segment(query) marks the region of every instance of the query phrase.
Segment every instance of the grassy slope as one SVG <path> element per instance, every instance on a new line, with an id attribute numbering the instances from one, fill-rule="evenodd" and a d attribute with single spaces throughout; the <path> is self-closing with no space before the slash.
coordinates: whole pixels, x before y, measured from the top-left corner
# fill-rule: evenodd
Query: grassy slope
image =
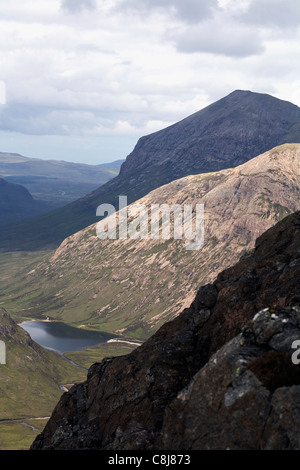
<path id="1" fill-rule="evenodd" d="M 47 423 L 47 419 L 33 418 L 23 419 L 15 421 L 10 421 L 0 422 L 0 450 L 13 450 L 11 451 L 20 450 L 28 450 L 30 446 L 35 438 L 43 429 Z"/>
<path id="2" fill-rule="evenodd" d="M 29 359 L 23 360 L 27 355 L 23 348 L 13 348 L 9 347 L 7 351 L 8 359 L 7 365 L 0 365 L 0 450 L 27 450 L 35 438 L 44 427 L 63 391 L 59 389 L 58 384 L 69 386 L 72 383 L 85 380 L 87 370 L 73 366 L 67 361 L 59 358 L 53 353 L 45 354 L 45 362 L 38 363 L 34 361 L 28 366 Z M 66 354 L 66 356 L 78 364 L 87 369 L 95 362 L 99 362 L 105 357 L 127 354 L 133 350 L 134 345 L 118 344 L 114 343 L 91 348 L 85 351 L 80 351 Z"/>
<path id="3" fill-rule="evenodd" d="M 28 335 L 20 327 L 16 327 L 16 332 L 13 337 L 4 336 L 0 334 L 0 339 L 6 342 L 7 365 L 0 365 L 0 450 L 19 450 L 28 449 L 37 434 L 43 429 L 48 418 L 51 414 L 63 391 L 58 387 L 62 385 L 68 385 L 75 382 L 84 380 L 88 369 L 93 363 L 101 361 L 103 357 L 121 355 L 129 353 L 136 346 L 123 343 L 115 343 L 103 344 L 81 351 L 66 354 L 65 356 L 82 367 L 77 367 L 53 352 L 47 351 L 35 344 L 34 349 L 28 345 Z M 9 253 L 0 255 L 0 283 L 3 287 L 6 279 L 12 281 L 19 274 L 22 267 L 30 267 L 38 258 L 48 256 L 44 253 Z M 0 327 L 9 327 L 10 322 L 1 317 Z M 22 295 L 20 295 L 20 305 L 22 305 Z M 5 290 L 1 290 L 2 297 Z"/>
<path id="4" fill-rule="evenodd" d="M 32 426 L 26 420 L 33 418 L 42 418 L 49 417 L 62 392 L 61 385 L 68 383 L 72 383 L 83 380 L 86 376 L 86 371 L 74 365 L 54 352 L 47 351 L 31 340 L 28 334 L 11 319 L 7 312 L 0 308 L 0 339 L 6 343 L 6 364 L 0 364 L 0 449 L 7 449 L 14 445 L 18 449 L 23 448 L 27 442 L 27 438 L 32 440 L 33 434 L 38 432 L 39 426 Z M 22 424 L 24 420 L 28 425 Z"/>
<path id="5" fill-rule="evenodd" d="M 72 383 L 84 380 L 86 376 L 86 371 L 73 365 L 66 360 L 53 353 L 40 349 L 38 353 L 26 345 L 14 340 L 6 340 L 7 363 L 0 365 L 0 449 L 26 449 L 34 437 L 38 433 L 43 421 L 50 416 L 63 391 L 58 387 L 66 383 Z"/>

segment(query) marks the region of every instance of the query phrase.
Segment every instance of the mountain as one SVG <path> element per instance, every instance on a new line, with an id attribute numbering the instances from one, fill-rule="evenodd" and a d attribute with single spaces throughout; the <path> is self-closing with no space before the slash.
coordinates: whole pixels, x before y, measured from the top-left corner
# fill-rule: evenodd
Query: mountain
<path id="1" fill-rule="evenodd" d="M 82 370 L 64 359 L 56 353 L 46 350 L 33 341 L 26 331 L 15 323 L 5 309 L 0 306 L 0 340 L 5 343 L 6 355 L 5 364 L 0 363 L 0 449 L 5 449 L 15 440 L 13 449 L 28 448 L 29 444 L 37 433 L 40 419 L 48 417 L 62 393 L 61 385 L 84 379 L 86 375 Z M 22 441 L 23 435 L 29 435 L 27 441 L 27 448 Z"/>
<path id="2" fill-rule="evenodd" d="M 31 449 L 110 450 L 216 450 L 300 449 L 299 432 L 300 369 L 297 361 L 299 354 L 292 345 L 300 336 L 299 278 L 300 211 L 285 218 L 258 238 L 253 253 L 241 258 L 238 263 L 220 273 L 214 282 L 201 287 L 190 306 L 172 321 L 165 324 L 142 345 L 128 355 L 108 358 L 91 366 L 86 381 L 73 387 L 61 397 L 43 431 L 33 442 Z"/>
<path id="3" fill-rule="evenodd" d="M 154 164 L 158 166 L 161 180 L 160 184 L 186 175 L 214 171 L 239 165 L 253 157 L 280 144 L 290 142 L 299 142 L 300 136 L 300 108 L 288 102 L 283 101 L 266 94 L 260 94 L 247 91 L 237 90 L 228 96 L 179 122 L 165 129 L 140 139 L 132 153 L 128 156 L 121 168 L 121 176 L 137 171 L 152 172 Z"/>
<path id="4" fill-rule="evenodd" d="M 287 144 L 275 148 L 237 167 L 216 172 L 187 176 L 154 190 L 137 202 L 149 208 L 154 204 L 179 204 L 182 210 L 185 204 L 204 203 L 204 247 L 198 250 L 187 250 L 185 240 L 174 240 L 172 229 L 170 239 L 129 239 L 99 240 L 94 224 L 66 239 L 56 251 L 46 254 L 28 267 L 2 280 L 3 289 L 2 304 L 20 320 L 24 316 L 34 318 L 48 317 L 76 325 L 82 325 L 130 337 L 146 339 L 164 323 L 180 313 L 191 301 L 200 285 L 214 281 L 217 273 L 236 262 L 242 254 L 253 249 L 256 238 L 287 215 L 300 209 L 300 144 Z"/>
<path id="5" fill-rule="evenodd" d="M 226 97 L 174 125 L 139 140 L 136 147 L 123 164 L 118 176 L 84 197 L 52 212 L 2 230 L 0 236 L 0 250 L 32 250 L 57 247 L 66 237 L 97 221 L 96 208 L 103 203 L 109 203 L 117 207 L 119 195 L 127 195 L 129 203 L 136 201 L 154 189 L 179 178 L 192 174 L 215 171 L 241 164 L 262 153 L 284 143 L 300 142 L 300 108 L 288 102 L 280 100 L 269 95 L 237 90 Z"/>
<path id="6" fill-rule="evenodd" d="M 21 185 L 8 182 L 0 177 L 0 226 L 24 219 L 28 217 L 32 217 L 46 212 L 51 210 L 51 206 L 43 202 L 35 200 L 26 188 Z"/>
<path id="7" fill-rule="evenodd" d="M 10 182 L 21 184 L 26 187 L 35 199 L 48 202 L 51 209 L 65 205 L 79 198 L 92 191 L 116 176 L 119 172 L 122 161 L 117 161 L 105 164 L 93 165 L 54 160 L 46 160 L 35 158 L 29 158 L 18 154 L 0 153 L 0 176 Z"/>

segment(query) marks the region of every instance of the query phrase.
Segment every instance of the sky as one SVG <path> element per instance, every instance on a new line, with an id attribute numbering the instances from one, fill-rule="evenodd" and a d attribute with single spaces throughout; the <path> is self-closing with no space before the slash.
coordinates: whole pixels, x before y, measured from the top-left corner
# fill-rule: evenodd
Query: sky
<path id="1" fill-rule="evenodd" d="M 97 164 L 125 158 L 133 149 L 139 138 L 173 124 L 238 89 L 267 93 L 300 106 L 300 0 L 25 0 L 10 0 L 0 2 L 0 152 L 19 153 L 25 156 Z"/>

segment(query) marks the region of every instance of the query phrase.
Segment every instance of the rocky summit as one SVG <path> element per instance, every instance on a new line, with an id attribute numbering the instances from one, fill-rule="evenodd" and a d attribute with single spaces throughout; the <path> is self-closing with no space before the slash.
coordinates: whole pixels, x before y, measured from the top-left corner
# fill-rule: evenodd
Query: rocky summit
<path id="1" fill-rule="evenodd" d="M 288 102 L 280 100 L 267 94 L 256 93 L 245 90 L 236 90 L 227 96 L 173 125 L 167 128 L 140 139 L 133 151 L 122 165 L 120 176 L 139 171 L 148 171 L 153 173 L 156 165 L 158 169 L 157 176 L 162 184 L 183 176 L 210 171 L 214 171 L 239 165 L 260 154 L 280 144 L 291 142 L 299 142 L 300 134 L 300 108 Z"/>
<path id="2" fill-rule="evenodd" d="M 237 264 L 220 273 L 215 281 L 200 288 L 192 304 L 175 319 L 165 324 L 141 346 L 127 356 L 107 358 L 91 367 L 85 382 L 75 386 L 62 396 L 44 430 L 35 440 L 30 449 L 85 449 L 114 450 L 178 449 L 182 450 L 201 449 L 300 449 L 300 422 L 299 417 L 300 395 L 300 368 L 297 350 L 293 349 L 294 342 L 300 340 L 299 280 L 300 274 L 300 211 L 285 218 L 258 238 L 253 252 L 242 257 Z"/>

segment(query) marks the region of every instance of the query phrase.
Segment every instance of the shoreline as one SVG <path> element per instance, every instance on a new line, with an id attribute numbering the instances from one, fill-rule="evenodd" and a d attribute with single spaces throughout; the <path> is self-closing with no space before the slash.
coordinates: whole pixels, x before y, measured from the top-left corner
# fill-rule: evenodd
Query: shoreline
<path id="1" fill-rule="evenodd" d="M 28 322 L 38 322 L 36 321 L 45 322 L 54 322 L 57 320 L 50 320 L 48 316 L 46 319 L 30 319 L 24 320 L 20 323 L 17 323 L 18 326 L 21 326 L 23 323 Z M 59 322 L 62 323 L 64 322 Z"/>
<path id="2" fill-rule="evenodd" d="M 108 343 L 114 343 L 112 342 L 119 343 L 125 343 L 139 346 L 144 343 L 141 341 L 136 340 L 136 342 L 124 339 L 111 339 L 106 342 Z"/>
<path id="3" fill-rule="evenodd" d="M 143 341 L 141 340 L 122 337 L 122 335 L 118 335 L 118 336 L 113 333 L 106 332 L 98 330 L 88 330 L 82 327 L 77 327 L 73 326 L 61 321 L 52 320 L 48 317 L 45 319 L 28 319 L 16 324 L 29 333 L 24 326 L 27 323 L 39 322 L 48 323 L 59 323 L 68 327 L 74 328 L 80 331 L 85 332 L 97 333 L 106 335 L 106 334 L 110 336 L 110 338 L 104 341 L 100 341 L 100 343 L 107 344 L 118 343 L 129 344 L 127 345 L 137 346 L 137 347 L 143 344 Z M 39 342 L 38 344 L 46 349 L 51 350 L 61 355 L 63 352 L 53 348 L 42 345 Z M 36 341 L 33 337 L 32 339 Z M 77 349 L 73 350 L 76 351 Z"/>

